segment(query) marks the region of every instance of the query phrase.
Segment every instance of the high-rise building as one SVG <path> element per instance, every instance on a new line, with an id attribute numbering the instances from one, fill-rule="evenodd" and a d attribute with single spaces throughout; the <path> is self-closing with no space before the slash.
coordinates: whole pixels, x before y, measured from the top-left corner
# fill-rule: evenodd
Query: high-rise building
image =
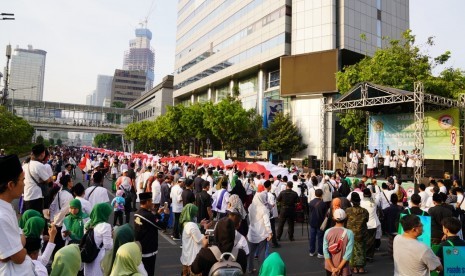
<path id="1" fill-rule="evenodd" d="M 146 72 L 142 70 L 124 70 L 116 69 L 113 78 L 111 95 L 111 99 L 112 103 L 117 102 L 121 102 L 126 105 L 130 103 L 140 97 L 144 91 L 146 86 Z"/>
<path id="2" fill-rule="evenodd" d="M 106 98 L 109 99 L 111 98 L 111 94 L 112 86 L 113 76 L 98 75 L 97 80 L 97 86 L 96 88 L 94 97 L 95 97 L 94 101 L 94 105 L 99 106 L 103 106 L 104 101 Z"/>
<path id="3" fill-rule="evenodd" d="M 146 74 L 146 80 L 145 91 L 149 91 L 153 87 L 154 75 L 155 53 L 154 49 L 151 48 L 150 43 L 152 38 L 152 34 L 150 30 L 145 28 L 139 28 L 135 30 L 136 39 L 130 40 L 129 44 L 130 48 L 125 53 L 124 57 L 123 70 L 143 70 Z"/>
<path id="4" fill-rule="evenodd" d="M 409 28 L 409 0 L 251 0 L 223 1 L 205 0 L 200 6 L 196 0 L 180 0 L 178 7 L 174 85 L 173 97 L 176 104 L 186 104 L 208 101 L 217 102 L 229 95 L 237 94 L 245 109 L 254 108 L 262 115 L 264 103 L 267 99 L 281 100 L 284 112 L 289 113 L 299 129 L 308 148 L 299 154 L 303 157 L 310 155 L 320 156 L 320 121 L 322 98 L 332 102 L 337 92 L 335 73 L 347 65 L 354 64 L 366 55 L 371 55 L 379 47 L 383 47 L 387 43 L 381 37 L 401 38 L 401 33 Z M 336 118 L 328 118 L 327 145 L 334 145 Z M 327 152 L 334 152 L 330 146 Z"/>
<path id="5" fill-rule="evenodd" d="M 37 49 L 33 49 L 32 45 L 28 45 L 28 49 L 22 49 L 17 46 L 14 50 L 11 58 L 11 62 L 9 80 L 9 97 L 17 99 L 26 99 L 42 101 L 43 100 L 44 80 L 45 71 L 46 51 Z"/>

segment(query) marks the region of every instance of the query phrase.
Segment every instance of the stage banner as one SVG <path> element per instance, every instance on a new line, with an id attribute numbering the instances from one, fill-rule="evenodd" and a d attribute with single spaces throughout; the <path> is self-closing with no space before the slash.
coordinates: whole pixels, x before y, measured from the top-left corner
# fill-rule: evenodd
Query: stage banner
<path id="1" fill-rule="evenodd" d="M 443 246 L 444 272 L 444 276 L 452 276 L 465 275 L 465 266 L 464 262 L 465 250 L 465 246 Z"/>
<path id="2" fill-rule="evenodd" d="M 275 100 L 267 98 L 263 99 L 263 122 L 262 124 L 263 128 L 267 128 L 271 123 L 274 119 L 275 115 L 279 112 L 283 112 L 283 100 Z"/>
<path id="3" fill-rule="evenodd" d="M 226 151 L 213 151 L 212 157 L 216 157 L 221 159 L 224 160 L 226 159 Z"/>
<path id="4" fill-rule="evenodd" d="M 424 159 L 430 159 L 453 160 L 453 154 L 459 155 L 459 109 L 448 109 L 437 111 L 425 112 L 424 117 L 425 121 L 424 128 Z M 395 150 L 397 155 L 397 150 L 407 150 L 410 154 L 415 147 L 415 132 L 414 113 L 410 114 L 371 115 L 369 122 L 369 149 L 372 151 L 377 148 L 383 156 L 386 150 Z"/>
<path id="5" fill-rule="evenodd" d="M 417 216 L 421 219 L 420 220 L 423 225 L 423 234 L 416 239 L 420 242 L 423 243 L 429 247 L 431 247 L 431 216 Z M 406 214 L 401 214 L 400 216 L 398 230 L 398 234 L 403 234 L 404 232 L 402 225 L 400 223 L 400 219 Z"/>

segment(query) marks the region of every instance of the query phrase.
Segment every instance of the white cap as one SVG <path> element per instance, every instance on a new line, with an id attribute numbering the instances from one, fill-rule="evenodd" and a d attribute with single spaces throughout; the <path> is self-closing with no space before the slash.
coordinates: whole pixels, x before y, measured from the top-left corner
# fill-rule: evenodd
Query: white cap
<path id="1" fill-rule="evenodd" d="M 346 215 L 345 211 L 342 209 L 337 209 L 335 210 L 334 210 L 333 214 L 333 218 L 337 221 L 341 221 L 345 220 L 347 216 Z"/>
<path id="2" fill-rule="evenodd" d="M 123 173 L 128 172 L 128 170 L 127 169 L 123 169 L 122 172 Z"/>

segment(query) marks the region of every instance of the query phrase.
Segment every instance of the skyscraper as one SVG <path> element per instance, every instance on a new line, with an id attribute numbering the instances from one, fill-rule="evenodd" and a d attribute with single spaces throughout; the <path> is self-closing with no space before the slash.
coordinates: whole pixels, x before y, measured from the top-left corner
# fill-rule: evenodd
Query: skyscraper
<path id="1" fill-rule="evenodd" d="M 104 101 L 107 97 L 107 99 L 111 99 L 111 93 L 113 76 L 98 75 L 97 80 L 97 85 L 94 96 L 95 97 L 94 101 L 94 105 L 99 106 L 103 106 Z"/>
<path id="2" fill-rule="evenodd" d="M 46 51 L 37 49 L 33 49 L 32 45 L 28 45 L 28 49 L 22 49 L 17 46 L 14 50 L 11 59 L 11 63 L 9 81 L 9 91 L 10 89 L 9 97 L 17 99 L 43 100 L 44 78 L 45 71 Z"/>
<path id="3" fill-rule="evenodd" d="M 154 49 L 151 48 L 150 43 L 152 38 L 152 34 L 150 30 L 145 28 L 139 28 L 134 31 L 137 38 L 130 40 L 129 45 L 130 47 L 128 51 L 126 51 L 124 57 L 123 70 L 143 70 L 146 74 L 146 78 L 145 91 L 149 91 L 153 87 L 154 75 L 155 53 Z"/>
<path id="4" fill-rule="evenodd" d="M 146 84 L 146 72 L 142 70 L 124 70 L 116 69 L 114 75 L 112 84 L 111 99 L 111 103 L 117 102 L 121 102 L 126 105 L 132 102 L 141 96 L 145 88 Z"/>
<path id="5" fill-rule="evenodd" d="M 409 1 L 375 0 L 230 0 L 221 1 L 206 0 L 199 4 L 194 0 L 179 0 L 178 8 L 173 102 L 180 104 L 210 101 L 217 102 L 237 92 L 244 108 L 255 108 L 261 115 L 265 99 L 281 100 L 284 112 L 289 113 L 302 134 L 305 143 L 309 145 L 306 151 L 300 153 L 301 157 L 312 155 L 320 155 L 320 126 L 321 104 L 323 98 L 330 102 L 337 94 L 335 73 L 347 65 L 354 64 L 366 55 L 372 55 L 377 48 L 387 45 L 382 36 L 398 40 L 409 25 Z M 328 145 L 334 145 L 335 118 L 328 118 Z"/>

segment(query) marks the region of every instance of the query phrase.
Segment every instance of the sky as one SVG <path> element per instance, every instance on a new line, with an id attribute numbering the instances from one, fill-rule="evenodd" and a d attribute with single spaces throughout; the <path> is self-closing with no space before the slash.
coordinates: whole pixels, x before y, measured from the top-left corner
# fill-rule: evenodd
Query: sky
<path id="1" fill-rule="evenodd" d="M 129 48 L 129 40 L 135 37 L 134 30 L 147 18 L 147 28 L 153 32 L 152 46 L 155 50 L 155 85 L 161 81 L 163 77 L 174 72 L 174 65 L 177 7 L 177 0 L 84 0 L 77 1 L 65 0 L 58 1 L 53 0 L 3 0 L 0 9 L 1 13 L 14 13 L 15 21 L 0 21 L 0 69 L 6 65 L 5 46 L 10 43 L 14 49 L 17 45 L 21 48 L 26 48 L 30 44 L 36 49 L 47 50 L 45 77 L 44 100 L 84 104 L 86 98 L 96 87 L 97 75 L 113 75 L 115 69 L 122 69 L 124 52 Z M 462 13 L 465 8 L 465 0 L 447 0 L 443 1 L 431 0 L 410 0 L 410 26 L 419 45 L 424 45 L 428 37 L 434 36 L 436 45 L 423 50 L 434 57 L 448 50 L 452 52 L 452 57 L 447 66 L 465 69 L 465 56 L 463 48 L 465 41 L 465 18 Z M 387 1 L 405 1 L 403 0 L 383 0 Z"/>

